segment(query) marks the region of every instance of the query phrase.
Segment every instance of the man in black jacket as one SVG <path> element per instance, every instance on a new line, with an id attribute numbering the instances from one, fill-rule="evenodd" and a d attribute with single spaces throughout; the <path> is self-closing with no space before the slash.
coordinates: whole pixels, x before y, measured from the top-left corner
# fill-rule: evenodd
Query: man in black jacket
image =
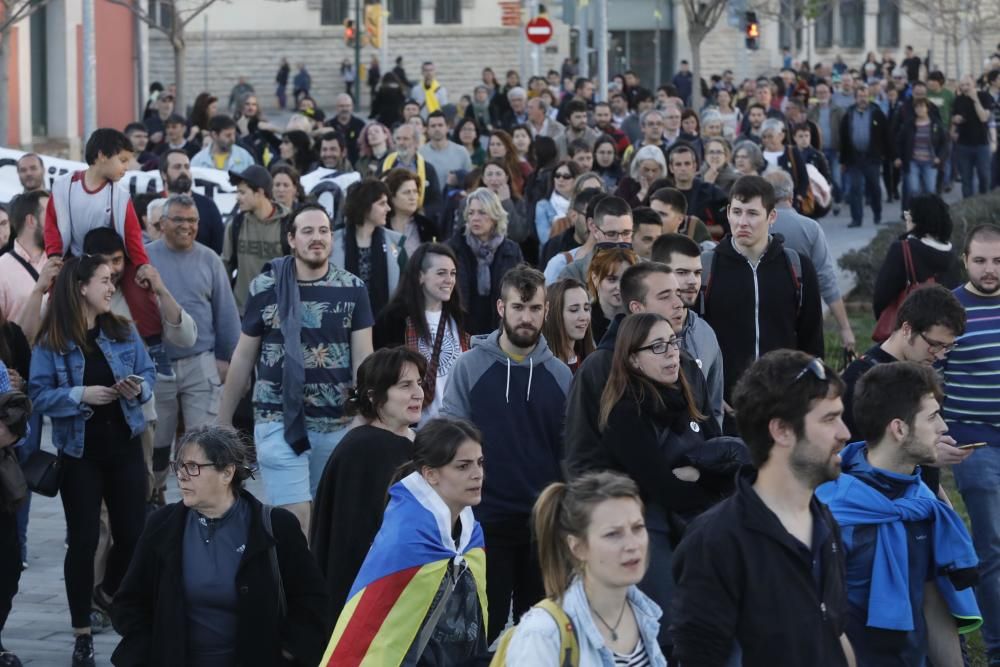
<path id="1" fill-rule="evenodd" d="M 823 356 L 822 308 L 816 272 L 809 258 L 784 247 L 780 236 L 770 236 L 770 228 L 776 218 L 774 188 L 767 180 L 759 176 L 745 176 L 736 181 L 732 189 L 728 215 L 732 234 L 724 238 L 715 249 L 703 253 L 704 317 L 716 333 L 723 356 L 725 399 L 729 400 L 734 384 L 751 363 L 765 353 L 779 348 L 800 349 L 816 356 Z"/>
<path id="2" fill-rule="evenodd" d="M 684 195 L 688 205 L 687 214 L 699 217 L 707 226 L 719 225 L 728 232 L 728 222 L 726 218 L 727 197 L 724 191 L 714 184 L 703 181 L 698 177 L 699 163 L 697 154 L 690 144 L 679 142 L 669 149 L 667 157 L 669 175 L 674 179 L 675 188 Z"/>
<path id="3" fill-rule="evenodd" d="M 845 173 L 845 187 L 849 192 L 848 197 L 852 221 L 848 227 L 858 227 L 862 225 L 865 197 L 870 201 L 876 226 L 881 222 L 882 202 L 879 178 L 882 161 L 889 156 L 889 123 L 880 109 L 869 101 L 867 85 L 859 84 L 855 90 L 855 104 L 848 108 L 841 121 L 840 136 L 840 150 L 841 168 Z"/>
<path id="4" fill-rule="evenodd" d="M 762 356 L 741 379 L 733 395 L 740 429 L 758 472 L 740 476 L 735 494 L 692 521 L 674 557 L 673 575 L 677 583 L 672 609 L 673 661 L 683 667 L 722 667 L 731 663 L 754 667 L 845 667 L 853 662 L 852 651 L 844 633 L 847 610 L 844 555 L 839 529 L 829 510 L 813 496 L 815 487 L 840 475 L 840 451 L 848 439 L 840 396 L 844 386 L 834 370 L 806 353 L 779 349 Z"/>

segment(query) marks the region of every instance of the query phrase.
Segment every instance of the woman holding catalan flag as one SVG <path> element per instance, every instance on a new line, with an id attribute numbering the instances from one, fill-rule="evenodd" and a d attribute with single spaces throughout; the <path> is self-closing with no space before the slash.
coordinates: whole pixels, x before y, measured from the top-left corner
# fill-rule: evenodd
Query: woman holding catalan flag
<path id="1" fill-rule="evenodd" d="M 354 583 L 321 662 L 321 667 L 342 667 L 360 665 L 400 666 L 462 666 L 486 651 L 487 606 L 483 531 L 470 509 L 481 501 L 483 474 L 482 436 L 472 424 L 461 420 L 437 418 L 427 422 L 416 434 L 412 460 L 401 468 L 389 492 L 389 499 L 382 525 Z"/>

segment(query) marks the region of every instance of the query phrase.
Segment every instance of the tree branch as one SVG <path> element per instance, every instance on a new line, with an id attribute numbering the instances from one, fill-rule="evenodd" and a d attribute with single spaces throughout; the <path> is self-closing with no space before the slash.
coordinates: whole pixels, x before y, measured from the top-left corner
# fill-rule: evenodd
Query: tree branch
<path id="1" fill-rule="evenodd" d="M 188 11 L 190 12 L 190 15 L 182 21 L 180 21 L 181 10 L 176 10 L 175 15 L 180 23 L 183 31 L 183 27 L 185 27 L 196 17 L 217 1 L 218 0 L 204 0 L 201 5 Z"/>
<path id="2" fill-rule="evenodd" d="M 123 7 L 131 11 L 133 15 L 148 26 L 169 36 L 170 34 L 165 28 L 158 24 L 154 17 L 152 16 L 137 3 L 132 0 L 104 0 L 111 4 Z"/>
<path id="3" fill-rule="evenodd" d="M 42 0 L 35 2 L 31 0 L 2 0 L 3 11 L 3 19 L 0 23 L 0 32 L 5 33 L 14 25 L 20 21 L 29 17 L 39 9 L 48 4 L 49 0 Z"/>

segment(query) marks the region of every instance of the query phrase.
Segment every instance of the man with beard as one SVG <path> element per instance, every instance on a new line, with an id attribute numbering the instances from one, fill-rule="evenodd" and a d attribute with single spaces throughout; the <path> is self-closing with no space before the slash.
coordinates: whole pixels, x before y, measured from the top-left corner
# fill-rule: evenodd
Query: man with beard
<path id="1" fill-rule="evenodd" d="M 255 160 L 253 156 L 248 150 L 237 144 L 237 124 L 232 118 L 222 115 L 217 115 L 210 119 L 209 127 L 211 142 L 195 155 L 191 162 L 192 166 L 239 172 L 255 164 Z"/>
<path id="2" fill-rule="evenodd" d="M 933 368 L 911 361 L 877 365 L 857 383 L 854 419 L 864 440 L 850 444 L 842 453 L 842 476 L 817 488 L 816 497 L 827 505 L 840 525 L 847 567 L 847 635 L 861 665 L 925 665 L 929 659 L 934 665 L 961 665 L 963 660 L 958 634 L 972 631 L 982 622 L 971 586 L 975 583 L 977 558 L 967 531 L 960 517 L 921 481 L 921 466 L 937 464 L 937 443 L 948 429 L 940 413 L 941 384 Z"/>
<path id="3" fill-rule="evenodd" d="M 166 194 L 181 194 L 192 197 L 198 209 L 199 218 L 196 241 L 210 248 L 218 254 L 222 254 L 225 228 L 218 207 L 213 200 L 192 190 L 193 182 L 190 159 L 185 149 L 173 148 L 166 151 L 160 158 L 160 170 Z"/>
<path id="4" fill-rule="evenodd" d="M 418 152 L 416 131 L 411 124 L 405 123 L 396 127 L 393 136 L 397 150 L 390 153 L 382 160 L 379 171 L 380 177 L 396 167 L 404 168 L 418 176 L 418 206 L 422 207 L 426 216 L 436 221 L 442 206 L 442 189 L 438 175 L 433 165 Z"/>
<path id="5" fill-rule="evenodd" d="M 17 196 L 10 206 L 11 232 L 14 237 L 11 250 L 0 257 L 0 271 L 4 278 L 0 283 L 0 311 L 5 319 L 21 325 L 21 315 L 42 273 L 47 273 L 48 282 L 46 288 L 61 266 L 62 260 L 59 256 L 46 259 L 44 247 L 43 228 L 46 207 L 49 199 L 48 193 L 42 190 L 33 190 Z M 46 264 L 52 264 L 53 268 L 45 271 Z"/>
<path id="6" fill-rule="evenodd" d="M 1000 336 L 996 323 L 1000 315 L 1000 233 L 995 226 L 983 224 L 968 232 L 963 259 L 970 280 L 953 292 L 966 309 L 968 320 L 965 334 L 958 339 L 944 366 L 945 396 L 943 413 L 951 434 L 960 444 L 987 442 L 969 460 L 953 467 L 956 483 L 966 505 L 971 522 L 974 541 L 980 562 L 980 580 L 977 593 L 985 622 L 982 628 L 982 636 L 992 665 L 1000 661 L 1000 409 L 996 400 L 996 351 Z"/>
<path id="7" fill-rule="evenodd" d="M 672 609 L 673 659 L 683 666 L 721 666 L 729 664 L 776 667 L 844 667 L 855 662 L 844 632 L 847 611 L 843 551 L 839 528 L 829 510 L 813 496 L 815 487 L 840 475 L 840 452 L 849 434 L 842 420 L 842 383 L 835 371 L 817 358 L 799 351 L 777 350 L 760 357 L 743 375 L 732 396 L 741 431 L 756 469 L 739 475 L 736 493 L 690 523 L 674 557 L 674 577 L 677 583 Z"/>
<path id="8" fill-rule="evenodd" d="M 297 209 L 288 222 L 287 240 L 293 256 L 272 259 L 252 282 L 240 336 L 224 386 L 219 411 L 219 423 L 231 425 L 234 412 L 250 381 L 252 371 L 257 372 L 253 387 L 254 437 L 267 503 L 284 507 L 296 515 L 308 536 L 312 500 L 329 456 L 346 433 L 349 419 L 344 413 L 343 388 L 353 386 L 359 365 L 372 351 L 372 316 L 368 294 L 363 281 L 329 262 L 333 243 L 332 224 L 324 208 L 312 203 Z"/>
<path id="9" fill-rule="evenodd" d="M 523 264 L 508 271 L 501 282 L 497 309 L 501 318 L 501 329 L 472 339 L 472 348 L 460 356 L 451 372 L 440 415 L 471 420 L 482 432 L 483 455 L 489 460 L 491 482 L 484 488 L 482 503 L 474 509 L 490 547 L 487 553 L 488 641 L 492 642 L 506 626 L 513 599 L 514 622 L 544 596 L 536 550 L 532 544 L 529 525 L 532 506 L 539 493 L 549 484 L 561 479 L 562 444 L 560 434 L 567 392 L 572 375 L 568 367 L 551 353 L 541 331 L 547 308 L 543 274 Z"/>
<path id="10" fill-rule="evenodd" d="M 17 161 L 16 165 L 18 177 L 25 193 L 45 189 L 45 172 L 44 165 L 40 156 L 34 153 L 24 153 Z"/>
<path id="11" fill-rule="evenodd" d="M 674 181 L 674 187 L 683 194 L 688 205 L 687 214 L 698 218 L 708 226 L 719 226 L 724 230 L 728 230 L 728 221 L 726 215 L 727 200 L 726 193 L 713 183 L 708 183 L 697 176 L 699 165 L 697 153 L 688 143 L 678 143 L 667 153 L 668 172 Z"/>

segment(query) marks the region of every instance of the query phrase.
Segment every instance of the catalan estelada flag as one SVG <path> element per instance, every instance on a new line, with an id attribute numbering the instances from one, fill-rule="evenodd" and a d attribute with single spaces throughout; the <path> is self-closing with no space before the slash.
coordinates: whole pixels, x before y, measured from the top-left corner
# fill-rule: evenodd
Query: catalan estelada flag
<path id="1" fill-rule="evenodd" d="M 452 536 L 451 512 L 442 499 L 419 473 L 413 473 L 391 487 L 390 498 L 381 527 L 348 596 L 348 600 L 337 622 L 320 667 L 399 667 L 415 641 L 450 565 L 465 562 L 476 582 L 484 628 L 487 622 L 484 533 L 468 507 L 460 513 L 461 537 L 457 546 Z"/>

